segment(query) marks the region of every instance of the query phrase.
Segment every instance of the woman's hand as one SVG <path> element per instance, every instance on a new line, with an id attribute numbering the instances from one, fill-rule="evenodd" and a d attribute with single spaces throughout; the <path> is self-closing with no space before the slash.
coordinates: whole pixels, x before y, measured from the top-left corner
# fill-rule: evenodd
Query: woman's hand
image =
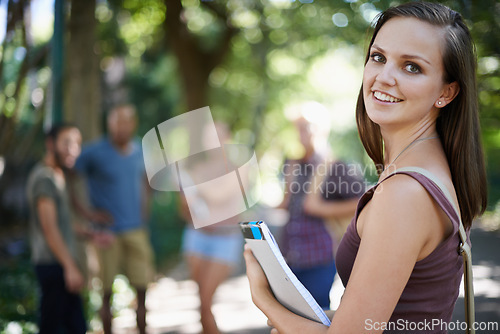
<path id="1" fill-rule="evenodd" d="M 277 301 L 273 294 L 268 281 L 263 271 L 248 245 L 245 245 L 244 257 L 246 262 L 247 272 L 247 276 L 249 280 L 253 303 L 268 317 L 268 324 L 271 328 L 271 334 L 290 333 L 318 333 L 325 334 L 328 329 L 326 326 L 302 317 L 293 313 L 287 309 Z"/>
<path id="2" fill-rule="evenodd" d="M 267 324 L 270 328 L 271 326 L 271 329 L 270 334 L 279 334 L 279 332 L 274 326 L 270 320 L 268 318 L 267 323 Z"/>
<path id="3" fill-rule="evenodd" d="M 266 276 L 260 265 L 254 256 L 249 246 L 245 245 L 244 256 L 246 264 L 246 271 L 250 286 L 251 293 L 253 302 L 257 307 L 261 308 L 263 302 L 268 298 L 274 298 L 273 294 Z"/>

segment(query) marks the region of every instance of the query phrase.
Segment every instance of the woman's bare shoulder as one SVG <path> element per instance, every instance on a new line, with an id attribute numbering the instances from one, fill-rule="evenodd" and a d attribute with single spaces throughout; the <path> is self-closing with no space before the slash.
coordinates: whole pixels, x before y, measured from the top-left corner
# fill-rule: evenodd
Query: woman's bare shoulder
<path id="1" fill-rule="evenodd" d="M 381 183 L 377 188 L 368 206 L 366 212 L 362 212 L 358 225 L 358 231 L 361 236 L 366 225 L 377 226 L 378 229 L 382 229 L 412 233 L 417 230 L 425 226 L 423 222 L 439 219 L 439 215 L 436 209 L 435 202 L 432 197 L 422 185 L 415 179 L 410 176 L 403 174 L 398 174 L 392 176 Z"/>
<path id="2" fill-rule="evenodd" d="M 392 176 L 380 183 L 374 193 L 372 200 L 372 206 L 380 206 L 384 211 L 393 208 L 393 210 L 404 211 L 409 209 L 413 210 L 416 205 L 425 205 L 431 203 L 427 190 L 414 178 L 405 174 L 397 174 Z"/>

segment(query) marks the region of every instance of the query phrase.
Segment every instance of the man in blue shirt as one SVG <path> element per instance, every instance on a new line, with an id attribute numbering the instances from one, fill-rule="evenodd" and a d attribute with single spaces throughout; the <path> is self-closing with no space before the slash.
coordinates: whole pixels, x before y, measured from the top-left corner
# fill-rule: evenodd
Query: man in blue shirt
<path id="1" fill-rule="evenodd" d="M 85 147 L 78 159 L 75 168 L 86 176 L 89 187 L 91 202 L 95 210 L 107 212 L 113 217 L 108 234 L 112 237 L 105 246 L 98 247 L 98 252 L 100 264 L 100 275 L 103 282 L 104 297 L 100 314 L 102 319 L 105 334 L 111 334 L 111 327 L 112 317 L 110 309 L 110 300 L 112 293 L 112 283 L 117 274 L 124 273 L 137 293 L 137 325 L 140 333 L 144 334 L 146 325 L 145 293 L 152 274 L 152 251 L 144 226 L 147 203 L 147 184 L 141 146 L 139 142 L 132 139 L 136 128 L 137 122 L 135 108 L 130 105 L 120 105 L 111 110 L 107 118 L 107 124 L 109 135 Z"/>

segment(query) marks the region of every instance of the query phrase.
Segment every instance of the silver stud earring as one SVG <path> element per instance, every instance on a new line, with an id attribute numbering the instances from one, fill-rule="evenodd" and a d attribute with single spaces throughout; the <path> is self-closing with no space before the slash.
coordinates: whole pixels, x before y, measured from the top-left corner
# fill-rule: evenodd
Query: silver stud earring
<path id="1" fill-rule="evenodd" d="M 437 103 L 440 107 L 442 105 L 442 101 L 438 101 Z"/>

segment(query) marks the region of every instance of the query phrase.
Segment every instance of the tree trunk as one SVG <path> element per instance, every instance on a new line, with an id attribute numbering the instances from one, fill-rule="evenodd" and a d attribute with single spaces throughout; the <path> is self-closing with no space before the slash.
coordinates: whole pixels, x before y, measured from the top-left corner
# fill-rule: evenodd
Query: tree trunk
<path id="1" fill-rule="evenodd" d="M 189 111 L 207 106 L 208 92 L 209 87 L 208 80 L 211 71 L 223 61 L 224 57 L 230 49 L 230 42 L 236 31 L 233 27 L 226 25 L 222 35 L 221 42 L 213 50 L 207 51 L 201 49 L 197 40 L 196 36 L 190 33 L 183 18 L 183 7 L 180 0 L 164 0 L 167 9 L 164 27 L 166 32 L 167 42 L 170 48 L 176 56 L 179 66 L 179 74 L 183 81 L 183 88 L 187 111 Z M 214 4 L 202 2 L 203 6 L 210 10 L 220 19 L 227 23 L 227 13 L 223 10 L 224 6 L 217 6 Z"/>
<path id="2" fill-rule="evenodd" d="M 71 4 L 71 14 L 68 25 L 69 35 L 69 41 L 67 49 L 66 64 L 66 75 L 65 80 L 66 84 L 64 118 L 66 120 L 75 123 L 81 130 L 84 141 L 92 140 L 99 136 L 102 132 L 101 125 L 101 99 L 99 59 L 94 50 L 96 43 L 96 20 L 95 16 L 96 0 L 73 0 Z"/>

